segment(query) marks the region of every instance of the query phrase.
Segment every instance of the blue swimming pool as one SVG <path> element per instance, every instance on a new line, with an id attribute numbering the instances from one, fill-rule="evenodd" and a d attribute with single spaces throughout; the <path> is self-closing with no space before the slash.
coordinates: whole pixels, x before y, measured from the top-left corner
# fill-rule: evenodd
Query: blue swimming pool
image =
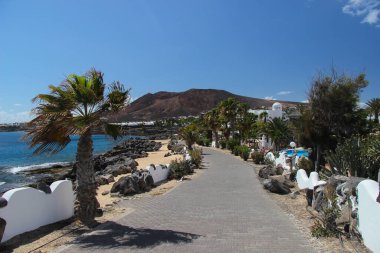
<path id="1" fill-rule="evenodd" d="M 296 150 L 296 155 L 299 157 L 303 156 L 305 157 L 309 157 L 309 152 L 306 150 Z M 293 149 L 289 149 L 288 151 L 287 149 L 287 155 L 289 156 L 293 156 L 295 151 Z"/>

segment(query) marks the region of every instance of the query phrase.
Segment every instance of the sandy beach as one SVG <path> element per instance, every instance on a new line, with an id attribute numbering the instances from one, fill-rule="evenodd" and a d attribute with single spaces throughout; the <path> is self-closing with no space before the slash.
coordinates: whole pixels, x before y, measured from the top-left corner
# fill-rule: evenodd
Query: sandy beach
<path id="1" fill-rule="evenodd" d="M 163 164 L 170 164 L 171 161 L 177 159 L 182 158 L 182 155 L 173 155 L 166 157 L 163 156 L 170 151 L 166 148 L 169 141 L 170 140 L 156 140 L 154 141 L 163 143 L 161 149 L 155 152 L 149 152 L 149 157 L 135 159 L 138 163 L 138 169 L 144 169 L 151 164 L 156 164 L 154 165 Z M 102 208 L 111 205 L 116 201 L 120 199 L 119 197 L 110 197 L 110 194 L 102 195 L 102 193 L 111 190 L 113 183 L 107 185 L 103 185 L 98 188 L 97 194 L 97 198 L 101 207 Z M 147 193 L 153 195 L 157 195 L 165 189 L 171 188 L 175 186 L 175 180 L 169 182 L 165 182 L 161 184 Z M 128 175 L 129 174 L 123 174 L 115 177 L 115 182 L 121 177 Z"/>
<path id="2" fill-rule="evenodd" d="M 4 246 L 0 247 L 0 252 L 12 252 L 16 253 L 33 252 L 43 253 L 52 251 L 56 248 L 74 240 L 77 236 L 90 231 L 78 222 L 73 220 L 56 223 L 45 226 L 33 231 L 25 233 L 14 238 L 7 242 Z M 130 210 L 118 208 L 116 204 L 123 199 L 128 199 L 124 197 L 111 197 L 110 194 L 102 195 L 103 192 L 110 191 L 113 183 L 107 185 L 103 185 L 98 188 L 97 197 L 101 207 L 104 211 L 104 216 L 97 218 L 98 222 L 103 223 L 116 217 L 127 214 Z M 162 146 L 161 149 L 155 152 L 149 152 L 148 157 L 136 159 L 139 169 L 144 169 L 151 164 L 168 164 L 173 160 L 182 158 L 182 155 L 173 155 L 166 157 L 163 156 L 170 151 L 166 148 L 169 140 L 156 140 L 156 142 L 161 142 Z M 148 192 L 137 194 L 130 197 L 149 197 L 163 194 L 179 185 L 181 182 L 174 180 L 165 181 Z M 201 174 L 198 169 L 193 175 L 188 176 L 189 178 L 193 178 Z M 114 178 L 116 182 L 119 178 L 129 174 L 125 174 Z"/>

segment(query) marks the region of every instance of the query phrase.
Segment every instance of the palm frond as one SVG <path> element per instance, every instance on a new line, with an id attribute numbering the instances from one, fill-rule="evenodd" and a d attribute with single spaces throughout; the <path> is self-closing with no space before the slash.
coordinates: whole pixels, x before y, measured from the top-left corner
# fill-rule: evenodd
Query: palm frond
<path id="1" fill-rule="evenodd" d="M 113 124 L 106 124 L 108 123 L 104 124 L 104 129 L 106 133 L 107 134 L 114 138 L 115 140 L 123 135 L 123 131 L 121 127 L 121 126 Z"/>

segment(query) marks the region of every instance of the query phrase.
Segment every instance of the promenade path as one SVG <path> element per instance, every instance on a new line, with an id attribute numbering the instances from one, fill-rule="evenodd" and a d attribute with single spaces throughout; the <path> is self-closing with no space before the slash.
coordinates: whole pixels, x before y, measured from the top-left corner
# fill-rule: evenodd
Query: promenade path
<path id="1" fill-rule="evenodd" d="M 78 240 L 71 245 L 61 248 L 59 252 L 69 253 L 86 252 L 182 252 L 276 252 L 315 252 L 312 247 L 288 217 L 264 191 L 256 176 L 253 166 L 220 151 L 210 148 L 204 148 L 204 164 L 206 168 L 201 175 L 190 181 L 185 181 L 173 190 L 160 196 L 123 201 L 119 205 L 135 210 L 115 221 L 109 222 L 102 228 Z"/>

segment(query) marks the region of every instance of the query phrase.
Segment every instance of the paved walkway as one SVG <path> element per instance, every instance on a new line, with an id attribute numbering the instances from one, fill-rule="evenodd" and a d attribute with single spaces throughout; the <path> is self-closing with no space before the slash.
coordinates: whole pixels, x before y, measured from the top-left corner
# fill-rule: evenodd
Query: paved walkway
<path id="1" fill-rule="evenodd" d="M 257 178 L 252 166 L 231 156 L 214 149 L 204 148 L 206 168 L 202 175 L 190 181 L 186 181 L 176 188 L 164 195 L 154 197 L 123 201 L 120 205 L 136 210 L 90 235 L 84 237 L 61 251 L 65 253 L 88 252 L 201 252 L 313 252 L 312 248 L 280 208 L 267 196 Z"/>

